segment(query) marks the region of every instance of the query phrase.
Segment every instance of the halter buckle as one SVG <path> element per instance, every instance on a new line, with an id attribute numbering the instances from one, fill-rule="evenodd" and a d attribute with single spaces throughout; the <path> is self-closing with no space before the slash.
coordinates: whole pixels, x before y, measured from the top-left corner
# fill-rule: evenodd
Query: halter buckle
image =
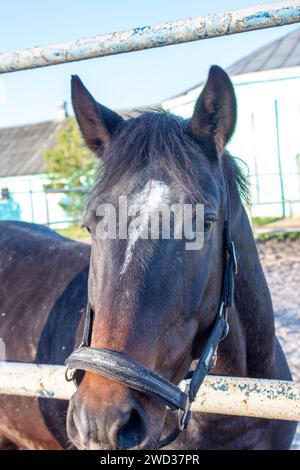
<path id="1" fill-rule="evenodd" d="M 208 374 L 209 373 L 215 369 L 217 363 L 218 357 L 218 347 L 216 347 L 215 351 L 213 353 L 210 358 L 207 369 Z"/>
<path id="2" fill-rule="evenodd" d="M 228 317 L 228 307 L 226 307 L 224 301 L 222 301 L 220 306 L 219 313 L 220 318 L 223 314 L 224 315 L 225 323 L 225 327 L 223 335 L 220 340 L 220 342 L 224 340 L 227 336 L 229 332 L 230 326 L 229 328 Z M 216 351 L 217 353 L 217 350 Z"/>
<path id="3" fill-rule="evenodd" d="M 179 421 L 179 425 L 178 426 L 180 431 L 182 431 L 188 427 L 189 422 L 191 414 L 191 409 L 190 411 L 191 403 L 187 394 L 186 404 L 185 405 L 185 409 L 183 410 L 178 410 Z"/>

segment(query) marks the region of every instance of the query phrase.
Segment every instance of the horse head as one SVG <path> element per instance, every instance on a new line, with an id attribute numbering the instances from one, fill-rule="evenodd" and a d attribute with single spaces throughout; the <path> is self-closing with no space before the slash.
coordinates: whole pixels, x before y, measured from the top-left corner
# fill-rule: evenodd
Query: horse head
<path id="1" fill-rule="evenodd" d="M 75 114 L 82 134 L 88 147 L 99 157 L 101 174 L 94 185 L 84 222 L 92 237 L 92 247 L 88 288 L 89 302 L 94 314 L 90 345 L 94 348 L 103 348 L 125 354 L 177 385 L 187 373 L 193 360 L 198 357 L 213 324 L 221 293 L 225 262 L 224 233 L 225 208 L 228 203 L 224 177 L 224 171 L 231 175 L 238 174 L 233 159 L 224 150 L 234 130 L 236 119 L 236 103 L 233 87 L 227 74 L 218 67 L 212 66 L 208 79 L 196 103 L 192 119 L 186 120 L 162 111 L 145 112 L 137 117 L 126 119 L 95 101 L 77 76 L 72 78 L 72 97 Z M 113 380 L 85 371 L 77 391 L 70 401 L 67 424 L 69 437 L 76 447 L 90 449 L 119 449 L 154 448 L 168 425 L 166 405 L 155 397 L 145 395 Z M 184 206 L 189 208 L 187 219 L 191 226 L 190 237 L 184 229 Z M 149 223 L 152 213 L 159 213 L 158 221 L 154 228 Z M 232 178 L 228 179 L 232 190 Z M 235 186 L 235 198 L 239 197 Z"/>

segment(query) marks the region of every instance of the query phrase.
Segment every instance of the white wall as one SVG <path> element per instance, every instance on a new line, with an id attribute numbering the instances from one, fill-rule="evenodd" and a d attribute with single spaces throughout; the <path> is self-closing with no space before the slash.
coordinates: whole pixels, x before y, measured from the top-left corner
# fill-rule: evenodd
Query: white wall
<path id="1" fill-rule="evenodd" d="M 288 69 L 279 69 L 232 77 L 238 101 L 238 123 L 234 137 L 228 146 L 228 150 L 235 156 L 239 157 L 247 163 L 249 167 L 253 208 L 251 213 L 255 216 L 280 216 L 282 212 L 280 179 L 278 175 L 279 171 L 275 101 L 277 101 L 278 109 L 278 119 L 279 145 L 283 178 L 284 195 L 286 200 L 300 200 L 300 180 L 297 174 L 299 170 L 296 163 L 296 156 L 300 151 L 300 67 L 295 67 Z M 203 87 L 199 87 L 186 94 L 164 102 L 163 106 L 171 111 L 184 117 L 191 117 L 195 101 Z M 300 215 L 300 203 L 292 203 L 286 202 L 286 215 Z M 279 204 L 273 204 L 278 200 Z M 260 205 L 256 205 L 259 201 Z"/>

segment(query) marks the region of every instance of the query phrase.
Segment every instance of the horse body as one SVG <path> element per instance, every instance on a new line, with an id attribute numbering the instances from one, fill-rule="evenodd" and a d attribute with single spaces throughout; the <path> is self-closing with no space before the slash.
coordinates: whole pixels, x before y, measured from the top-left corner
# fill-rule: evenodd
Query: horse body
<path id="1" fill-rule="evenodd" d="M 76 342 L 76 332 L 82 316 L 81 311 L 85 307 L 87 296 L 87 281 L 90 250 L 90 246 L 67 239 L 44 227 L 20 222 L 0 222 L 0 256 L 1 260 L 0 305 L 0 336 L 6 345 L 6 359 L 12 361 L 44 363 L 49 364 L 63 364 L 66 357 L 72 350 Z M 68 402 L 57 400 L 38 399 L 0 395 L 0 435 L 4 445 L 9 441 L 23 448 L 34 448 L 51 449 L 66 446 L 68 441 L 65 430 L 65 416 Z"/>
<path id="2" fill-rule="evenodd" d="M 234 302 L 229 311 L 229 334 L 220 344 L 215 374 L 292 380 L 281 348 L 275 336 L 272 302 L 258 256 L 250 225 L 239 194 L 245 189 L 245 182 L 233 158 L 223 150 L 233 132 L 236 116 L 234 91 L 228 77 L 221 69 L 213 67 L 208 82 L 199 98 L 191 121 L 187 122 L 164 113 L 147 113 L 127 121 L 95 101 L 77 77 L 73 78 L 72 94 L 75 113 L 82 133 L 88 146 L 103 159 L 105 168 L 104 177 L 96 183 L 84 222 L 92 234 L 92 248 L 65 239 L 46 229 L 37 229 L 30 225 L 1 224 L 1 312 L 7 314 L 1 319 L 0 334 L 8 344 L 8 359 L 62 364 L 78 341 L 80 312 L 88 300 L 94 312 L 91 346 L 124 353 L 176 384 L 186 375 L 193 360 L 199 356 L 211 330 L 219 304 L 226 258 L 224 247 L 224 217 L 226 206 L 231 208 L 231 232 L 239 257 Z M 69 439 L 78 449 L 115 449 L 156 448 L 160 437 L 168 434 L 174 424 L 174 416 L 159 399 L 144 395 L 112 380 L 90 372 L 85 372 L 77 390 L 69 402 L 67 421 L 67 436 L 63 426 L 60 435 L 55 428 L 59 416 L 67 410 L 66 402 L 40 400 L 39 409 L 35 400 L 13 397 L 0 397 L 2 412 L 0 432 L 3 437 L 19 444 L 45 448 L 66 447 Z M 190 425 L 169 448 L 174 449 L 286 449 L 290 447 L 296 427 L 296 423 L 253 418 L 203 414 L 193 414 Z M 141 228 L 147 221 L 150 210 L 161 203 L 194 205 L 195 200 L 205 205 L 204 244 L 201 250 L 191 251 L 185 249 L 185 240 L 141 239 Z M 141 219 L 129 232 L 129 240 L 97 237 L 97 231 L 106 215 L 98 211 L 101 201 L 115 207 L 119 198 L 125 194 L 131 207 L 138 207 Z M 34 415 L 39 420 L 42 431 L 34 432 L 29 424 Z M 230 198 L 225 197 L 224 178 L 228 181 Z M 90 255 L 88 293 L 85 289 Z M 15 327 L 15 338 L 7 339 Z"/>

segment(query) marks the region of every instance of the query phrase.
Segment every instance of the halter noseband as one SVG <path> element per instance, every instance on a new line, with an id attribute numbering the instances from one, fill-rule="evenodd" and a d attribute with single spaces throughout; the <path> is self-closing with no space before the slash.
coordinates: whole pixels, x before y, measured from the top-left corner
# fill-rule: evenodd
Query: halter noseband
<path id="1" fill-rule="evenodd" d="M 78 371 L 88 371 L 114 380 L 130 388 L 162 400 L 171 410 L 177 410 L 178 418 L 175 428 L 168 436 L 159 442 L 159 448 L 167 446 L 177 438 L 181 431 L 187 428 L 191 413 L 191 405 L 195 399 L 201 385 L 205 378 L 215 367 L 217 360 L 218 344 L 227 336 L 229 329 L 227 317 L 228 309 L 232 306 L 234 293 L 234 276 L 237 272 L 237 259 L 234 244 L 230 236 L 230 222 L 231 218 L 230 203 L 230 197 L 227 180 L 225 175 L 225 181 L 227 196 L 226 213 L 224 225 L 224 233 L 226 252 L 226 261 L 221 298 L 212 330 L 206 342 L 203 350 L 190 379 L 187 383 L 186 389 L 182 391 L 180 387 L 172 383 L 160 375 L 125 354 L 107 349 L 90 348 L 90 344 L 93 321 L 93 312 L 88 302 L 82 342 L 79 347 L 73 351 L 66 361 L 67 368 L 65 377 L 69 381 L 74 381 L 77 386 L 79 382 L 78 377 Z"/>

